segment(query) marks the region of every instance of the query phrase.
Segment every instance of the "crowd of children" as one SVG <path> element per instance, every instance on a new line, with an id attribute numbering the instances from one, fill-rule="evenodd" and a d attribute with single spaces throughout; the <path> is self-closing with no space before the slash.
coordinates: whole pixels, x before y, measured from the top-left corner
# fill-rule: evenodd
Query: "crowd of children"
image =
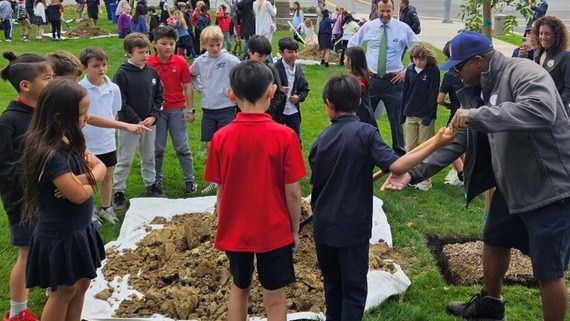
<path id="1" fill-rule="evenodd" d="M 345 46 L 359 27 L 353 16 L 339 7 L 332 19 L 324 8 L 316 37 L 310 19 L 304 19 L 297 1 L 294 36 L 278 40 L 279 60 L 269 63 L 272 50 L 270 39 L 259 34 L 249 38 L 244 62 L 232 54 L 232 34 L 239 38 L 239 25 L 230 4 L 219 4 L 214 27 L 206 3 L 198 0 L 194 9 L 182 1 L 171 7 L 166 0 L 159 3 L 160 14 L 140 1 L 131 20 L 129 3 L 121 1 L 117 27 L 127 59 L 117 70 L 111 80 L 107 75 L 107 56 L 100 47 L 86 47 L 77 58 L 62 50 L 43 57 L 31 54 L 17 56 L 9 52 L 3 54 L 10 62 L 0 75 L 14 86 L 19 96 L 0 118 L 0 176 L 13 188 L 0 190 L 10 225 L 11 241 L 20 250 L 10 278 L 11 306 L 4 320 L 37 320 L 27 307 L 28 288 L 37 286 L 51 290 L 42 315 L 44 319 L 65 312 L 67 319 L 79 319 L 85 291 L 105 255 L 96 225 L 121 221 L 114 211 L 127 209 L 127 181 L 137 148 L 146 196 L 167 197 L 163 171 L 168 134 L 180 165 L 186 194 L 195 193 L 198 187 L 186 126 L 196 120 L 193 96 L 195 91 L 201 96 L 201 141 L 206 142 L 207 156 L 202 194 L 216 191 L 219 220 L 214 247 L 227 252 L 232 280 L 228 318 L 244 319 L 255 260 L 269 318 L 281 318 L 287 313 L 284 287 L 295 281 L 292 254 L 299 244 L 300 180 L 307 175 L 302 157 L 301 104 L 309 94 L 309 84 L 297 59 L 300 42 L 322 48 L 322 64 L 328 67 L 329 53 L 335 39 L 349 74 L 330 77 L 321 93 L 330 124 L 312 144 L 308 159 L 311 171 L 314 241 L 324 283 L 327 319 L 361 320 L 367 293 L 366 280 L 372 209 L 372 172 L 374 165 L 396 174 L 406 172 L 436 149 L 450 143 L 453 137 L 434 130 L 435 110 L 438 102 L 453 110 L 457 108 L 453 75 L 439 88 L 439 75 L 433 51 L 426 43 L 416 43 L 410 50 L 411 65 L 406 70 L 401 120 L 405 121 L 408 151 L 436 134 L 432 144 L 420 151 L 399 157 L 384 143 L 378 131 L 369 96 L 370 76 L 363 48 Z M 45 0 L 35 0 L 33 23 L 38 26 L 36 40 L 41 41 L 43 23 L 51 22 L 53 39 L 61 39 L 62 4 L 46 5 Z M 22 41 L 26 41 L 31 30 L 19 2 L 16 16 L 22 27 Z M 60 256 L 71 255 L 83 264 L 69 263 L 63 266 L 45 256 L 48 251 Z M 89 4 L 98 5 L 98 1 L 86 1 L 92 25 L 96 25 L 97 13 Z M 62 236 L 54 248 L 48 248 L 46 238 L 55 233 Z M 95 185 L 100 184 L 100 209 L 93 208 Z M 23 156 L 22 171 L 16 171 L 16 161 Z M 69 241 L 71 235 L 81 234 L 81 242 Z M 358 210 L 365 218 L 357 221 L 352 216 Z M 270 226 L 273 233 L 261 239 Z M 190 67 L 185 58 L 195 59 Z M 462 163 L 457 165 L 457 172 L 462 173 Z M 258 1 L 258 11 L 266 1 Z M 85 71 L 84 79 L 74 82 Z M 87 257 L 80 247 L 89 249 Z M 268 175 L 252 175 L 261 171 Z M 69 247 L 73 253 L 62 252 Z"/>

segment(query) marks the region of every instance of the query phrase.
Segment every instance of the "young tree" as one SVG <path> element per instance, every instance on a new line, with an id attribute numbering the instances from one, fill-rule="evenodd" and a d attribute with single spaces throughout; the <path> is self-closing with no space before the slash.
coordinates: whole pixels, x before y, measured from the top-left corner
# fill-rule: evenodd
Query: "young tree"
<path id="1" fill-rule="evenodd" d="M 486 28 L 487 28 L 485 35 L 490 36 L 492 23 L 492 18 L 489 13 L 485 14 L 489 10 L 483 10 L 483 4 L 490 5 L 491 11 L 495 13 L 501 13 L 505 8 L 509 7 L 513 8 L 526 19 L 532 19 L 533 13 L 530 7 L 534 0 L 464 0 L 460 7 L 460 14 L 461 18 L 465 23 L 465 30 L 481 32 Z M 504 23 L 504 31 L 508 33 L 512 32 L 513 28 L 519 25 L 515 15 L 506 15 Z M 481 14 L 483 12 L 483 17 Z"/>

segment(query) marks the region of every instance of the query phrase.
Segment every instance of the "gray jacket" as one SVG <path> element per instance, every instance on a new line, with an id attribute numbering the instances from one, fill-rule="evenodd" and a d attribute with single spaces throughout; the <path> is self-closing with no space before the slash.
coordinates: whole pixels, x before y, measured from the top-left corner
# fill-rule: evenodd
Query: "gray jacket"
<path id="1" fill-rule="evenodd" d="M 481 75 L 481 85 L 485 104 L 481 107 L 473 97 L 473 88 L 465 88 L 457 93 L 463 108 L 470 108 L 470 126 L 468 130 L 459 134 L 453 143 L 437 151 L 412 170 L 412 183 L 420 181 L 436 173 L 465 152 L 465 190 L 467 202 L 471 201 L 475 196 L 496 185 L 504 196 L 511 214 L 526 212 L 534 210 L 570 196 L 570 122 L 553 80 L 543 68 L 527 59 L 507 58 L 497 50 L 490 61 L 490 70 Z M 484 134 L 488 139 L 490 155 L 486 155 L 484 145 L 480 141 Z"/>

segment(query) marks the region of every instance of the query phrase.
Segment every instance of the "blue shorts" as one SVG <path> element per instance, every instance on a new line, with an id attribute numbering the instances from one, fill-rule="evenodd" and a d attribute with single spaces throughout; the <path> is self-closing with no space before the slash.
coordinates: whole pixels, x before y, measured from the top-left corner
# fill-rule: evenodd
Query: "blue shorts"
<path id="1" fill-rule="evenodd" d="M 570 198 L 561 200 L 532 211 L 510 215 L 506 203 L 501 193 L 497 189 L 493 196 L 487 221 L 484 228 L 483 235 L 484 243 L 493 246 L 505 248 L 516 248 L 529 255 L 532 263 L 534 277 L 539 281 L 545 281 L 563 278 L 565 272 L 568 268 L 570 257 Z"/>
<path id="2" fill-rule="evenodd" d="M 254 269 L 254 255 L 257 261 L 258 278 L 263 288 L 267 290 L 276 290 L 295 282 L 295 276 L 293 263 L 292 244 L 266 253 L 238 252 L 225 251 L 230 263 L 230 272 L 233 278 L 234 284 L 241 289 L 245 289 L 250 286 Z"/>
<path id="3" fill-rule="evenodd" d="M 215 132 L 228 124 L 235 119 L 236 115 L 236 106 L 227 107 L 226 108 L 211 110 L 213 109 L 203 109 L 203 115 L 201 125 L 201 141 L 206 142 L 210 142 Z"/>
<path id="4" fill-rule="evenodd" d="M 25 246 L 29 246 L 30 240 L 35 228 L 37 221 L 37 217 L 33 217 L 31 221 L 28 221 L 10 225 L 11 241 L 12 245 L 20 247 Z"/>

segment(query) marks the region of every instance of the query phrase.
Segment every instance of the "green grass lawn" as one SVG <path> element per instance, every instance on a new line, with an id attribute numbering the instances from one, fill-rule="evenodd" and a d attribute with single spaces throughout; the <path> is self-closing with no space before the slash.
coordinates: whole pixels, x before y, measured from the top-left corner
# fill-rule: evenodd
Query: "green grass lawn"
<path id="1" fill-rule="evenodd" d="M 433 189 L 424 192 L 408 188 L 401 192 L 379 192 L 382 181 L 375 183 L 374 194 L 384 201 L 384 208 L 392 229 L 394 249 L 402 259 L 400 263 L 413 283 L 405 294 L 392 298 L 366 314 L 366 320 L 422 320 L 459 320 L 445 313 L 445 304 L 451 300 L 468 300 L 481 286 L 466 287 L 449 285 L 445 282 L 426 243 L 426 235 L 433 234 L 440 235 L 477 237 L 481 235 L 483 223 L 483 197 L 479 196 L 466 208 L 463 188 L 443 185 L 443 179 L 447 173 L 447 169 L 433 177 Z M 303 66 L 311 91 L 307 99 L 302 105 L 302 124 L 301 129 L 304 153 L 306 157 L 315 138 L 329 123 L 321 97 L 321 91 L 327 78 L 334 74 L 348 72 L 342 67 L 333 65 L 329 68 L 318 66 Z M 110 58 L 108 74 L 111 78 L 118 66 L 125 61 L 121 40 L 115 37 L 92 40 L 85 39 L 54 42 L 49 38 L 40 43 L 33 42 L 25 43 L 19 42 L 19 26 L 14 25 L 13 43 L 2 42 L 2 48 L 20 54 L 27 52 L 43 54 L 57 50 L 67 50 L 76 55 L 85 47 L 94 45 L 102 47 Z M 505 286 L 503 295 L 509 303 L 506 307 L 509 320 L 538 320 L 542 318 L 539 293 L 537 289 L 518 286 Z M 16 249 L 10 245 L 8 225 L 6 215 L 0 209 L 0 229 L 5 232 L 0 233 L 0 273 L 2 281 L 0 285 L 0 312 L 9 309 L 9 276 L 16 257 Z M 167 195 L 171 198 L 183 197 L 184 182 L 174 151 L 170 146 L 167 151 L 164 173 L 164 181 Z M 199 190 L 207 185 L 202 178 L 206 156 L 205 145 L 199 141 L 199 130 L 201 113 L 198 107 L 196 122 L 190 125 L 188 131 Z M 144 192 L 138 160 L 134 161 L 128 183 L 127 198 L 143 196 Z M 4 110 L 8 103 L 18 95 L 7 82 L 0 82 L 0 111 Z M 29 305 L 33 311 L 40 313 L 45 301 L 44 291 L 33 289 L 29 299 Z M 105 223 L 100 230 L 105 242 L 116 240 L 121 226 Z M 391 142 L 389 123 L 385 117 L 378 120 L 382 136 L 386 142 Z M 440 108 L 436 128 L 445 126 L 449 113 L 446 109 Z M 99 27 L 115 32 L 116 27 L 102 13 Z M 274 49 L 279 38 L 289 35 L 287 31 L 279 31 L 273 36 Z M 306 178 L 302 182 L 303 196 L 311 193 Z M 7 60 L 0 58 L 0 69 L 7 65 Z M 439 63 L 443 62 L 441 51 L 437 49 Z M 195 95 L 195 105 L 199 107 L 199 95 Z M 120 212 L 118 217 L 123 218 L 125 212 Z M 67 17 L 73 13 L 68 9 Z M 78 24 L 73 22 L 72 27 Z"/>

